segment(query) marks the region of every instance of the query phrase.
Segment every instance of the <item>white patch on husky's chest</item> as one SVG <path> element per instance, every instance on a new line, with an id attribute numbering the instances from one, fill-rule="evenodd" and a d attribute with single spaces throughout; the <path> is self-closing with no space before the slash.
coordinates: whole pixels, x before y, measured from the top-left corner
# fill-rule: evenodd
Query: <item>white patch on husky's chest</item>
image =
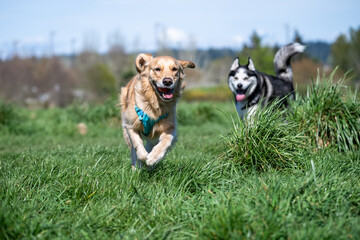
<path id="1" fill-rule="evenodd" d="M 258 108 L 258 105 L 256 104 L 252 106 L 248 107 L 246 107 L 247 101 L 240 102 L 236 101 L 235 103 L 236 109 L 241 119 L 243 119 L 247 118 L 248 119 L 252 117 L 255 113 L 257 108 Z"/>

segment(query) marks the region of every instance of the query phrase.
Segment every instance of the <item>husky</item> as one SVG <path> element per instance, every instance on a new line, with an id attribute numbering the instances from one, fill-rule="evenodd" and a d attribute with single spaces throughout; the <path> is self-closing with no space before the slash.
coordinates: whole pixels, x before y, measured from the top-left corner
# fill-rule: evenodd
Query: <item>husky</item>
<path id="1" fill-rule="evenodd" d="M 270 75 L 257 71 L 251 58 L 249 56 L 247 65 L 239 65 L 239 58 L 235 58 L 231 66 L 228 80 L 228 84 L 230 89 L 234 95 L 236 109 L 241 119 L 250 118 L 260 106 L 264 106 L 275 99 L 281 99 L 281 105 L 287 106 L 287 98 L 294 99 L 295 97 L 293 83 L 293 75 L 290 63 L 291 59 L 295 54 L 303 52 L 306 47 L 298 43 L 291 43 L 280 48 L 275 55 L 274 62 L 276 76 Z"/>

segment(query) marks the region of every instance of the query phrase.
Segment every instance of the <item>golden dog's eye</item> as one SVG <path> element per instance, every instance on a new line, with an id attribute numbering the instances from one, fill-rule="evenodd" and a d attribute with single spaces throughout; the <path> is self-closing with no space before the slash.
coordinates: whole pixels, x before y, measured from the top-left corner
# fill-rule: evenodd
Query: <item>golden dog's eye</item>
<path id="1" fill-rule="evenodd" d="M 174 67 L 173 66 L 172 71 L 174 71 L 174 72 L 178 70 L 178 68 Z"/>
<path id="2" fill-rule="evenodd" d="M 162 70 L 160 68 L 156 68 L 154 69 L 156 72 L 160 72 Z"/>

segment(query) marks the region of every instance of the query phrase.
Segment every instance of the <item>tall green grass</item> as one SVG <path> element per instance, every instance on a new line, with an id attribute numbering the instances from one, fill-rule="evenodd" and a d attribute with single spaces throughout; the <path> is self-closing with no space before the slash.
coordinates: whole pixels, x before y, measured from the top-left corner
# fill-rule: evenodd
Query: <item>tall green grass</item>
<path id="1" fill-rule="evenodd" d="M 298 124 L 300 130 L 304 131 L 309 138 L 310 143 L 318 148 L 330 147 L 336 147 L 339 151 L 354 150 L 359 149 L 360 143 L 360 116 L 359 103 L 355 93 L 352 92 L 348 87 L 344 85 L 345 77 L 335 84 L 333 79 L 335 71 L 328 77 L 318 75 L 316 79 L 307 91 L 307 96 L 302 98 L 293 104 L 294 114 L 292 120 Z"/>
<path id="2" fill-rule="evenodd" d="M 306 139 L 303 133 L 298 131 L 297 124 L 291 121 L 287 121 L 285 116 L 286 110 L 277 108 L 279 101 L 276 101 L 266 107 L 256 112 L 254 116 L 250 119 L 242 121 L 241 119 L 237 118 L 233 125 L 233 129 L 229 134 L 224 136 L 225 147 L 226 151 L 222 156 L 223 159 L 230 159 L 236 164 L 249 168 L 253 168 L 257 170 L 267 170 L 270 168 L 280 169 L 299 168 L 304 165 L 301 159 L 302 154 L 307 151 Z"/>

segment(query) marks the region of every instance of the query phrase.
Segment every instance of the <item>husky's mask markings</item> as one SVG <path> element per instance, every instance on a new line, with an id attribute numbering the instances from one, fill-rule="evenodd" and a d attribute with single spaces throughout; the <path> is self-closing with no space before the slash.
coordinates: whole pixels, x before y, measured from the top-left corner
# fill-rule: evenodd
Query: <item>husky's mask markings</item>
<path id="1" fill-rule="evenodd" d="M 234 95 L 235 103 L 238 114 L 243 119 L 246 117 L 251 117 L 260 105 L 264 106 L 269 102 L 277 98 L 284 99 L 281 104 L 287 105 L 286 97 L 294 98 L 293 76 L 290 63 L 291 57 L 297 53 L 303 52 L 305 48 L 304 46 L 298 43 L 293 43 L 282 47 L 276 54 L 274 59 L 275 71 L 278 76 L 274 76 L 263 73 L 256 70 L 253 61 L 249 57 L 247 65 L 240 65 L 238 57 L 237 59 L 236 57 L 231 66 L 228 81 L 229 87 Z"/>

